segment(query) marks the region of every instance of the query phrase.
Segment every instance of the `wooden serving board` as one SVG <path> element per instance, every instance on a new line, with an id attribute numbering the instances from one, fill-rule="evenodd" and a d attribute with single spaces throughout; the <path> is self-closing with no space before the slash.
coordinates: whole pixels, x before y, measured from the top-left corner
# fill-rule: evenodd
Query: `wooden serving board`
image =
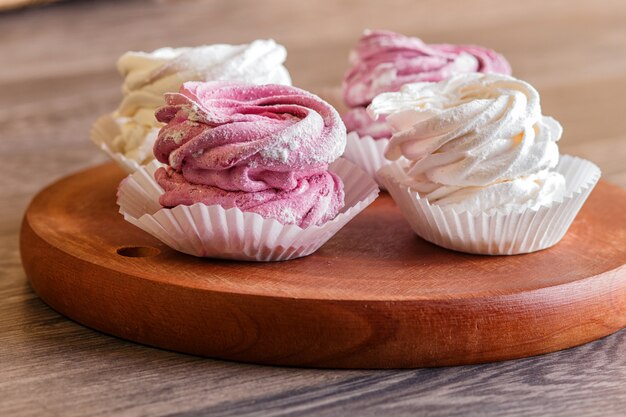
<path id="1" fill-rule="evenodd" d="M 123 220 L 115 203 L 116 186 L 124 176 L 116 166 L 107 164 L 65 178 L 37 194 L 26 213 L 21 232 L 21 253 L 25 270 L 36 293 L 54 309 L 80 323 L 123 338 L 158 347 L 205 356 L 265 364 L 347 368 L 395 368 L 465 364 L 511 359 L 564 349 L 603 337 L 626 326 L 626 191 L 600 181 L 563 241 L 551 249 L 528 255 L 489 257 L 463 254 L 439 248 L 415 236 L 389 196 L 384 194 L 318 251 L 307 258 L 275 263 L 251 263 L 197 258 L 176 252 Z"/>

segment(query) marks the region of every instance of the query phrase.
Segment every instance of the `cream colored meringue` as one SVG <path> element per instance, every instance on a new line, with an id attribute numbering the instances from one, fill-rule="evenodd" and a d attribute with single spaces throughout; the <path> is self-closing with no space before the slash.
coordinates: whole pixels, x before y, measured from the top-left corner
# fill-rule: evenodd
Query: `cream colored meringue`
<path id="1" fill-rule="evenodd" d="M 220 80 L 243 81 L 255 84 L 278 84 L 291 85 L 291 78 L 283 64 L 286 58 L 286 49 L 272 40 L 256 40 L 249 44 L 237 45 L 220 44 L 180 48 L 163 48 L 150 52 L 128 52 L 121 56 L 117 64 L 119 72 L 124 76 L 123 90 L 124 98 L 113 115 L 120 128 L 120 133 L 111 143 L 113 150 L 142 164 L 150 162 L 153 158 L 152 148 L 159 130 L 164 125 L 157 121 L 154 115 L 156 109 L 164 104 L 164 94 L 168 92 L 177 92 L 182 84 L 187 81 L 205 81 Z"/>
<path id="2" fill-rule="evenodd" d="M 405 183 L 433 204 L 458 205 L 460 209 L 473 212 L 521 205 L 533 207 L 544 205 L 563 196 L 565 181 L 563 176 L 551 170 L 557 165 L 559 157 L 557 142 L 562 134 L 562 127 L 555 119 L 542 115 L 539 94 L 530 84 L 507 75 L 474 73 L 459 75 L 437 83 L 417 83 L 405 85 L 399 92 L 383 93 L 374 98 L 368 109 L 373 118 L 384 114 L 393 134 L 385 154 L 388 159 L 395 160 L 403 156 L 411 162 L 404 168 L 406 175 Z"/>

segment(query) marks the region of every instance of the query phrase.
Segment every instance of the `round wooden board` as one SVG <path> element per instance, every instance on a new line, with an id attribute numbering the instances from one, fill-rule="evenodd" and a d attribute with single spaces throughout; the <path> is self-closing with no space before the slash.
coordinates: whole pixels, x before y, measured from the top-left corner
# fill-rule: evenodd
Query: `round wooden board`
<path id="1" fill-rule="evenodd" d="M 415 236 L 388 195 L 384 194 L 312 256 L 287 262 L 255 263 L 201 259 L 175 252 L 123 220 L 115 203 L 116 186 L 124 175 L 115 165 L 107 164 L 65 178 L 37 194 L 26 213 L 21 232 L 21 253 L 25 270 L 36 293 L 54 309 L 82 324 L 130 340 L 177 351 L 225 359 L 267 364 L 344 368 L 396 368 L 478 363 L 530 356 L 571 347 L 603 337 L 626 326 L 626 191 L 600 181 L 563 241 L 551 249 L 528 255 L 491 257 L 462 254 L 437 247 Z"/>

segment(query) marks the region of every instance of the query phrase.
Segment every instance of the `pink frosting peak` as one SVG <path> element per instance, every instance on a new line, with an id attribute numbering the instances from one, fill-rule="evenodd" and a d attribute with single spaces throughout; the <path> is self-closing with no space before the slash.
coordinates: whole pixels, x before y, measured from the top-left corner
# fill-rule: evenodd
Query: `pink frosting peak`
<path id="1" fill-rule="evenodd" d="M 511 68 L 507 60 L 501 55 L 490 49 L 472 45 L 426 44 L 418 38 L 405 36 L 394 32 L 378 30 L 374 31 L 365 31 L 350 57 L 351 67 L 345 75 L 343 83 L 344 100 L 349 107 L 366 107 L 376 95 L 385 92 L 398 91 L 403 84 L 418 82 L 437 82 L 459 73 L 474 72 L 511 74 Z"/>
<path id="2" fill-rule="evenodd" d="M 160 131 L 154 147 L 155 158 L 170 167 L 158 169 L 154 176 L 165 191 L 160 200 L 162 206 L 190 205 L 199 202 L 209 205 L 219 204 L 226 208 L 237 207 L 245 211 L 256 212 L 266 218 L 273 218 L 284 224 L 296 224 L 302 227 L 321 224 L 333 218 L 343 206 L 343 184 L 336 175 L 328 171 L 328 165 L 342 154 L 346 144 L 345 127 L 335 109 L 315 95 L 294 87 L 281 85 L 254 85 L 223 82 L 188 82 L 183 84 L 179 93 L 166 94 L 166 105 L 156 111 L 157 120 L 167 124 Z"/>

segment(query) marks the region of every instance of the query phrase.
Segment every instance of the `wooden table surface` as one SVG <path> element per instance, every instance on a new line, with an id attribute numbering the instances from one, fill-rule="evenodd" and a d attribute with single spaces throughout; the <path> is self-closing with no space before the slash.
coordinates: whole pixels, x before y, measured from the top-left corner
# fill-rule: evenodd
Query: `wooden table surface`
<path id="1" fill-rule="evenodd" d="M 371 371 L 365 370 L 343 371 L 267 367 L 210 360 L 140 346 L 87 329 L 57 314 L 40 301 L 29 287 L 20 263 L 17 238 L 21 217 L 31 197 L 46 184 L 69 173 L 106 160 L 88 140 L 88 129 L 97 116 L 113 109 L 120 98 L 120 79 L 114 68 L 115 58 L 127 50 L 221 42 L 240 43 L 271 36 L 289 48 L 288 66 L 296 85 L 320 93 L 337 86 L 347 65 L 347 53 L 364 28 L 385 28 L 420 36 L 427 41 L 484 44 L 504 53 L 511 61 L 515 75 L 534 84 L 541 93 L 544 113 L 556 117 L 565 127 L 561 151 L 591 159 L 601 167 L 605 179 L 626 188 L 626 3 L 622 0 L 585 2 L 531 0 L 527 1 L 341 1 L 228 1 L 193 2 L 73 1 L 0 15 L 0 151 L 3 161 L 0 178 L 0 197 L 3 208 L 0 234 L 0 414 L 10 416 L 154 415 L 269 416 L 300 415 L 453 415 L 563 415 L 623 416 L 626 409 L 626 330 L 578 348 L 537 357 L 501 363 L 437 369 Z"/>

